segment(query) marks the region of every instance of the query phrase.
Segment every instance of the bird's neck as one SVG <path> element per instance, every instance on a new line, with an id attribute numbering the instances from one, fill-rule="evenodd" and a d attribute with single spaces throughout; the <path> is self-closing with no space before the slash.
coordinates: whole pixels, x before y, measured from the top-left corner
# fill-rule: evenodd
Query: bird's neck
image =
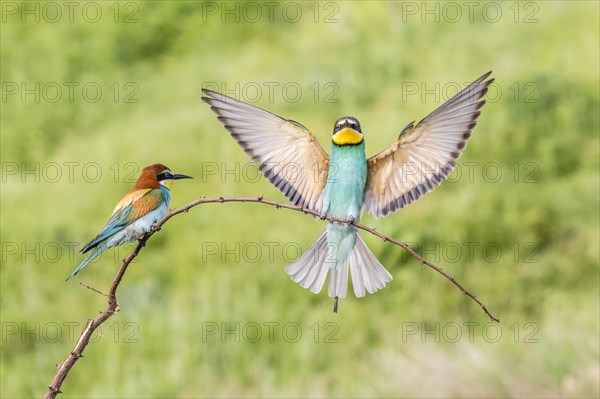
<path id="1" fill-rule="evenodd" d="M 143 189 L 157 189 L 161 187 L 154 173 L 150 174 L 151 173 L 143 173 L 138 179 L 130 191 L 135 191 Z"/>
<path id="2" fill-rule="evenodd" d="M 350 157 L 358 160 L 365 159 L 365 144 L 363 140 L 361 143 L 353 145 L 345 145 L 341 146 L 333 143 L 332 146 L 332 150 L 331 159 L 340 158 Z"/>

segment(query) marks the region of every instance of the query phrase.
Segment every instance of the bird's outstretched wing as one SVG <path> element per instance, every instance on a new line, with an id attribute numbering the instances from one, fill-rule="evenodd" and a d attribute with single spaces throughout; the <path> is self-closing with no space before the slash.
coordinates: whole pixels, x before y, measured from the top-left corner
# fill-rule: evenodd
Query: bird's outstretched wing
<path id="1" fill-rule="evenodd" d="M 492 72 L 488 72 L 416 124 L 411 123 L 401 132 L 397 141 L 388 149 L 368 159 L 368 174 L 364 199 L 364 209 L 376 217 L 384 216 L 411 203 L 434 188 L 433 183 L 439 185 L 455 167 L 455 160 L 459 158 L 480 114 L 480 110 L 485 103 L 483 98 L 494 79 L 486 80 Z"/>
<path id="2" fill-rule="evenodd" d="M 323 189 L 327 180 L 329 157 L 309 130 L 295 121 L 285 119 L 264 110 L 213 91 L 202 89 L 205 96 L 201 99 L 211 106 L 211 110 L 217 114 L 219 120 L 248 155 L 256 162 L 260 164 L 259 170 L 273 184 L 294 204 L 317 210 L 321 209 Z"/>
<path id="3" fill-rule="evenodd" d="M 101 242 L 107 238 L 120 231 L 141 217 L 155 209 L 164 201 L 164 193 L 159 189 L 152 189 L 148 188 L 129 192 L 116 206 L 109 220 L 98 235 L 80 251 L 86 253 L 97 246 Z"/>

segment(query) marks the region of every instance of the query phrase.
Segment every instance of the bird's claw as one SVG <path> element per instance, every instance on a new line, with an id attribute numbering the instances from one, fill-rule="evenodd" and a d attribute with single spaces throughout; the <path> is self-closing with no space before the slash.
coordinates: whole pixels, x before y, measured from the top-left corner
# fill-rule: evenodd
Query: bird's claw
<path id="1" fill-rule="evenodd" d="M 161 226 L 156 223 L 155 222 L 152 226 L 152 231 L 156 232 L 161 230 Z"/>

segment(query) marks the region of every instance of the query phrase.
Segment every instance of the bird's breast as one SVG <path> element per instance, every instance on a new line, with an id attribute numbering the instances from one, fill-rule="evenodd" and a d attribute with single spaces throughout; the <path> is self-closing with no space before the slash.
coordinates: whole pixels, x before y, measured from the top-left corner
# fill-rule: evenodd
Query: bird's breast
<path id="1" fill-rule="evenodd" d="M 333 146 L 327 183 L 325 187 L 324 202 L 328 204 L 327 213 L 330 215 L 343 218 L 350 217 L 358 219 L 362 202 L 367 173 L 367 166 L 363 142 L 363 144 L 355 146 Z"/>

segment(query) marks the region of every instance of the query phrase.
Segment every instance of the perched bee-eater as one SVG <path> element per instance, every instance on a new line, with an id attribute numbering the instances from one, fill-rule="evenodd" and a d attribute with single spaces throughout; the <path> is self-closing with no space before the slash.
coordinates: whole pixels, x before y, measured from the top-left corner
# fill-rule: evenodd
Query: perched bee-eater
<path id="1" fill-rule="evenodd" d="M 161 164 L 154 164 L 144 168 L 133 187 L 117 204 L 109 220 L 98 235 L 90 242 L 82 248 L 81 253 L 92 251 L 79 265 L 67 279 L 68 280 L 74 276 L 90 262 L 108 249 L 117 246 L 140 239 L 147 233 L 152 230 L 152 226 L 164 217 L 168 211 L 170 200 L 170 189 L 174 181 L 178 179 L 193 178 L 187 175 L 175 174 L 167 167 Z"/>
<path id="2" fill-rule="evenodd" d="M 482 98 L 494 79 L 486 80 L 492 72 L 488 72 L 416 124 L 412 122 L 402 129 L 396 142 L 388 149 L 368 159 L 365 154 L 365 142 L 361 127 L 356 117 L 346 116 L 337 119 L 333 129 L 331 158 L 323 149 L 309 130 L 295 121 L 287 120 L 261 109 L 213 91 L 205 90 L 202 100 L 210 105 L 220 121 L 247 154 L 260 165 L 259 170 L 296 205 L 312 209 L 324 214 L 353 221 L 359 219 L 363 210 L 379 217 L 406 206 L 439 185 L 455 167 L 455 160 L 459 158 L 474 127 L 485 102 Z M 349 269 L 355 295 L 361 297 L 384 287 L 393 278 L 367 247 L 359 235 L 355 226 L 345 223 L 329 223 L 325 231 L 306 253 L 285 269 L 293 280 L 314 293 L 319 293 L 330 270 L 328 295 L 335 299 L 334 312 L 337 308 L 337 299 L 346 297 Z"/>

